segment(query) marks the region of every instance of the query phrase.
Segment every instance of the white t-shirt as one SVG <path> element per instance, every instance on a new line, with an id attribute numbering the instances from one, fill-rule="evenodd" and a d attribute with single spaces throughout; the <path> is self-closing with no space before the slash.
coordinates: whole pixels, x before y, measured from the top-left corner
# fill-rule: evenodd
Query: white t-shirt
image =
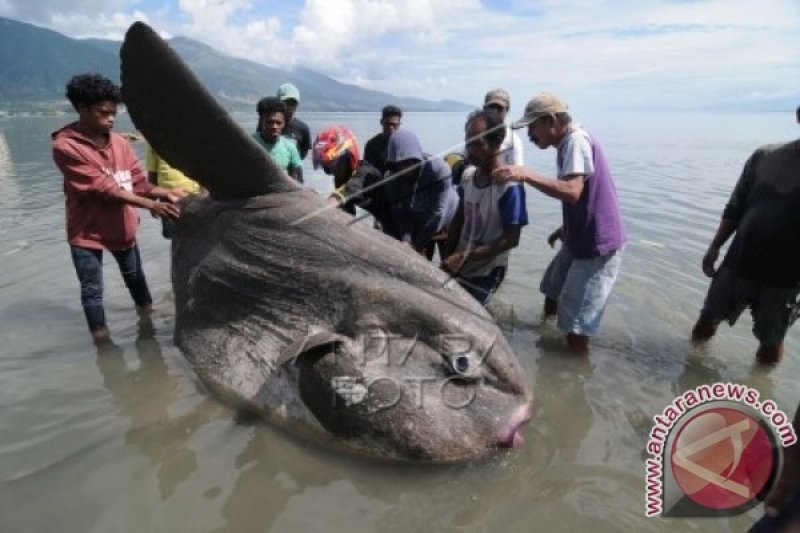
<path id="1" fill-rule="evenodd" d="M 588 133 L 579 125 L 572 125 L 568 133 L 559 144 L 557 148 L 557 170 L 558 178 L 576 174 L 582 174 L 587 178 L 591 177 L 594 173 L 594 166 L 592 150 Z"/>
<path id="2" fill-rule="evenodd" d="M 506 135 L 500 147 L 501 152 L 500 157 L 504 165 L 519 166 L 524 166 L 523 150 L 524 146 L 520 138 L 514 130 L 507 126 L 506 129 Z"/>
<path id="3" fill-rule="evenodd" d="M 479 186 L 475 183 L 476 167 L 470 166 L 463 172 L 461 184 L 463 204 L 463 223 L 457 251 L 466 252 L 467 260 L 459 274 L 465 278 L 487 276 L 495 267 L 508 265 L 509 249 L 495 256 L 476 261 L 469 259 L 469 249 L 494 242 L 502 237 L 507 226 L 515 225 L 524 226 L 529 222 L 525 202 L 524 188 L 521 183 L 507 182 L 502 184 L 488 183 Z"/>

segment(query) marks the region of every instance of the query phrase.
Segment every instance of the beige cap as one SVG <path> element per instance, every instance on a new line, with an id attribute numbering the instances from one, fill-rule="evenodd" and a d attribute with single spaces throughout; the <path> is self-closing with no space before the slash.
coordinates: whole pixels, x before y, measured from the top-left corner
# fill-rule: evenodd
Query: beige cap
<path id="1" fill-rule="evenodd" d="M 523 117 L 513 123 L 511 128 L 519 128 L 526 127 L 540 117 L 563 113 L 567 112 L 568 106 L 564 101 L 554 94 L 546 92 L 542 92 L 530 100 L 526 105 Z"/>
<path id="2" fill-rule="evenodd" d="M 510 97 L 507 91 L 500 88 L 490 90 L 485 96 L 484 106 L 493 104 L 497 104 L 502 106 L 507 110 L 510 106 Z"/>

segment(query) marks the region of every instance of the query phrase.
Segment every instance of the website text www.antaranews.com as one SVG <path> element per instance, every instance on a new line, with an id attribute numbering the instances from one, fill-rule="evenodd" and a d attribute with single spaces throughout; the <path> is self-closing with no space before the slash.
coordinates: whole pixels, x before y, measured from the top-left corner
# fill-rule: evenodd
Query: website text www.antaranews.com
<path id="1" fill-rule="evenodd" d="M 650 456 L 646 461 L 646 516 L 656 516 L 661 512 L 662 504 L 663 454 L 667 438 L 676 421 L 685 413 L 693 408 L 708 402 L 729 400 L 743 404 L 756 410 L 771 424 L 783 447 L 790 446 L 798 440 L 790 419 L 772 400 L 760 401 L 760 394 L 757 389 L 740 384 L 719 382 L 708 385 L 701 385 L 678 396 L 659 414 L 653 417 L 655 423 L 649 435 L 647 451 Z"/>

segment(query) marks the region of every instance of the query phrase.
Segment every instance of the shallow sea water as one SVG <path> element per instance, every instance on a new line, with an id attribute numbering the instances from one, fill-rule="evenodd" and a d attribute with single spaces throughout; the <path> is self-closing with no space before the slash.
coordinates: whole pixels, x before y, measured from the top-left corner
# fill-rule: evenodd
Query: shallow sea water
<path id="1" fill-rule="evenodd" d="M 113 261 L 106 259 L 106 312 L 118 348 L 97 353 L 85 330 L 77 283 L 65 241 L 61 178 L 50 158 L 49 133 L 71 117 L 0 118 L 0 405 L 0 532 L 63 531 L 382 531 L 745 531 L 761 510 L 726 519 L 651 519 L 644 516 L 644 448 L 655 416 L 679 393 L 704 383 L 729 381 L 751 385 L 791 414 L 800 400 L 796 378 L 800 369 L 800 328 L 789 331 L 786 360 L 770 372 L 755 367 L 748 315 L 702 348 L 687 340 L 708 285 L 698 266 L 745 160 L 758 144 L 794 139 L 799 132 L 791 113 L 631 113 L 576 116 L 602 141 L 613 170 L 630 240 L 601 335 L 593 340 L 589 357 L 568 355 L 553 324 L 542 322 L 538 283 L 553 253 L 544 239 L 560 222 L 559 203 L 528 188 L 529 224 L 512 256 L 509 274 L 492 307 L 527 373 L 535 395 L 536 415 L 525 429 L 526 446 L 481 463 L 446 467 L 393 465 L 342 455 L 264 424 L 243 419 L 208 394 L 172 342 L 173 302 L 169 280 L 169 244 L 160 237 L 160 223 L 143 213 L 139 239 L 146 271 L 155 302 L 155 332 L 140 331 L 132 305 Z M 450 151 L 462 138 L 463 114 L 410 114 L 403 119 L 430 152 Z M 313 131 L 337 122 L 351 125 L 362 143 L 379 129 L 377 114 L 301 114 Z M 525 140 L 527 164 L 552 174 L 555 151 L 538 151 Z M 330 179 L 315 171 L 306 160 L 307 183 L 324 193 L 331 189 Z M 245 130 L 253 129 L 256 116 L 236 115 Z M 133 130 L 126 116 L 121 116 L 116 130 Z"/>

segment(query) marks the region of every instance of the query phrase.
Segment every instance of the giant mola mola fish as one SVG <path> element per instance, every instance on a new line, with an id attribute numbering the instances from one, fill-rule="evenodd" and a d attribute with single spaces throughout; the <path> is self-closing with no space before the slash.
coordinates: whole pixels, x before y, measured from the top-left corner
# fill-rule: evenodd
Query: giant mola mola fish
<path id="1" fill-rule="evenodd" d="M 399 460 L 441 463 L 475 460 L 522 441 L 521 427 L 530 417 L 532 395 L 528 379 L 499 328 L 481 305 L 431 263 L 398 242 L 336 209 L 325 210 L 319 194 L 292 181 L 221 107 L 171 48 L 147 25 L 137 22 L 128 30 L 121 51 L 122 98 L 135 125 L 163 158 L 202 184 L 210 193 L 184 201 L 173 239 L 172 276 L 176 310 L 174 340 L 208 388 L 239 409 L 250 411 L 295 433 L 365 455 Z"/>

